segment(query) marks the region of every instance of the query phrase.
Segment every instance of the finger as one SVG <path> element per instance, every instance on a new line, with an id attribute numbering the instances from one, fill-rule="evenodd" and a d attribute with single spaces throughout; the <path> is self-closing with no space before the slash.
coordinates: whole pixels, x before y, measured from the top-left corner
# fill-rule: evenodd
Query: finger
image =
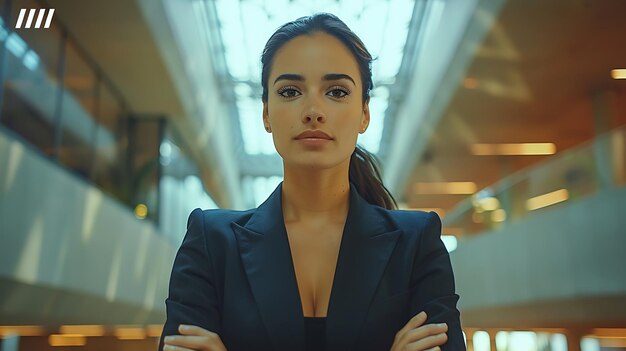
<path id="1" fill-rule="evenodd" d="M 409 334 L 413 340 L 421 339 L 428 336 L 447 332 L 448 328 L 446 323 L 440 323 L 438 324 L 433 323 L 429 324 L 423 325 L 419 327 L 408 331 L 407 334 Z"/>
<path id="2" fill-rule="evenodd" d="M 431 348 L 430 348 L 424 351 L 439 351 L 442 349 L 438 346 L 435 347 Z"/>
<path id="3" fill-rule="evenodd" d="M 400 336 L 399 341 L 402 344 L 406 344 L 418 341 L 430 336 L 436 335 L 447 332 L 447 326 L 444 322 L 440 324 L 427 324 L 417 328 L 407 331 L 404 335 Z M 434 344 L 433 347 L 439 344 Z M 420 348 L 421 351 L 424 348 Z"/>
<path id="4" fill-rule="evenodd" d="M 448 338 L 446 333 L 442 333 L 434 335 L 428 336 L 419 340 L 407 344 L 407 346 L 415 347 L 416 350 L 422 350 L 442 345 L 447 342 Z"/>
<path id="5" fill-rule="evenodd" d="M 400 336 L 402 335 L 408 331 L 417 327 L 421 325 L 426 321 L 427 317 L 426 312 L 422 311 L 410 319 L 405 325 L 405 326 L 396 334 Z"/>
<path id="6" fill-rule="evenodd" d="M 164 338 L 164 343 L 168 345 L 185 347 L 188 348 L 196 349 L 208 343 L 209 341 L 207 336 L 193 336 L 171 335 L 173 336 L 168 336 Z"/>
<path id="7" fill-rule="evenodd" d="M 413 317 L 406 323 L 404 327 L 399 330 L 395 335 L 394 340 L 401 344 L 405 344 L 408 342 L 406 337 L 408 332 L 412 330 L 425 322 L 427 316 L 424 310 Z"/>
<path id="8" fill-rule="evenodd" d="M 167 344 L 172 344 L 176 346 L 180 346 L 195 349 L 193 350 L 201 349 L 205 349 L 206 347 L 210 347 L 210 350 L 217 351 L 226 351 L 226 347 L 222 342 L 218 334 L 209 331 L 210 334 L 206 335 L 172 335 L 164 337 L 164 342 Z M 207 332 L 205 329 L 199 328 Z"/>
<path id="9" fill-rule="evenodd" d="M 213 332 L 194 325 L 189 325 L 181 324 L 178 329 L 180 334 L 185 335 L 210 336 L 216 333 Z"/>
<path id="10" fill-rule="evenodd" d="M 164 344 L 163 351 L 196 351 L 194 350 L 183 347 L 170 345 L 165 345 Z"/>

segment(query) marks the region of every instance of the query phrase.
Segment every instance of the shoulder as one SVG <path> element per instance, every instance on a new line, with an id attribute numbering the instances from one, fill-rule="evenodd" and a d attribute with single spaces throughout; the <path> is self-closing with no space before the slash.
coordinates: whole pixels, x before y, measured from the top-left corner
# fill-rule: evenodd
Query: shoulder
<path id="1" fill-rule="evenodd" d="M 183 241 L 183 247 L 187 241 L 190 245 L 198 245 L 198 247 L 202 247 L 215 262 L 223 261 L 229 250 L 236 249 L 236 240 L 232 232 L 231 223 L 238 221 L 245 220 L 254 213 L 254 209 L 242 211 L 226 209 L 210 209 L 204 210 L 197 208 L 190 213 L 187 224 L 187 232 Z"/>
<path id="2" fill-rule="evenodd" d="M 197 208 L 192 211 L 190 215 L 190 219 L 195 218 L 200 218 L 204 220 L 219 221 L 223 222 L 239 220 L 254 213 L 255 209 L 243 210 L 219 209 L 204 209 Z"/>
<path id="3" fill-rule="evenodd" d="M 427 212 L 419 210 L 392 210 L 381 208 L 379 208 L 379 211 L 383 211 L 385 215 L 392 219 L 402 229 L 410 228 L 410 231 L 414 232 L 416 231 L 420 232 L 429 226 L 441 226 L 441 220 L 437 213 L 433 211 Z"/>
<path id="4" fill-rule="evenodd" d="M 413 245 L 418 245 L 421 243 L 428 246 L 436 244 L 440 240 L 442 224 L 440 217 L 436 212 L 432 211 L 428 212 L 417 210 L 392 210 L 381 208 L 377 209 L 386 215 L 402 232 L 406 240 Z"/>
<path id="5" fill-rule="evenodd" d="M 188 217 L 187 227 L 189 228 L 195 225 L 201 225 L 203 231 L 211 231 L 211 229 L 230 228 L 230 223 L 234 221 L 237 222 L 245 219 L 249 217 L 254 213 L 255 209 L 243 210 L 219 209 L 211 209 L 203 210 L 199 208 L 195 208 Z"/>

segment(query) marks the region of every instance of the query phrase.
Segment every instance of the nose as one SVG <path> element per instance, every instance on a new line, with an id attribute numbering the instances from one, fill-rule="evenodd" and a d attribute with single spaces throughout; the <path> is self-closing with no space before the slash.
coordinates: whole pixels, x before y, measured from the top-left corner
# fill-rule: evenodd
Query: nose
<path id="1" fill-rule="evenodd" d="M 326 117 L 325 113 L 321 110 L 319 106 L 319 102 L 315 98 L 311 98 L 309 102 L 303 111 L 302 117 L 302 121 L 304 124 L 315 123 L 313 122 L 323 123 L 326 121 Z"/>

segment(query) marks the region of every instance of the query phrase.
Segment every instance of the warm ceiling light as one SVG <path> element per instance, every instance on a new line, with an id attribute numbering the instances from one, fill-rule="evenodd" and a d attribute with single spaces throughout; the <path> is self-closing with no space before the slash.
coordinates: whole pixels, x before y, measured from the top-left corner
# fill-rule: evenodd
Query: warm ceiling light
<path id="1" fill-rule="evenodd" d="M 561 189 L 542 195 L 531 198 L 526 201 L 526 208 L 530 211 L 545 207 L 564 201 L 568 200 L 568 191 L 565 189 Z"/>
<path id="2" fill-rule="evenodd" d="M 477 188 L 475 182 L 419 182 L 414 184 L 414 191 L 418 194 L 472 194 L 476 192 Z"/>
<path id="3" fill-rule="evenodd" d="M 500 201 L 495 197 L 486 197 L 476 201 L 477 205 L 479 206 L 482 211 L 492 211 L 497 210 L 500 206 Z"/>
<path id="4" fill-rule="evenodd" d="M 27 336 L 40 336 L 45 335 L 45 328 L 38 326 L 13 326 L 8 325 L 4 326 L 0 326 L 0 336 L 12 335 Z"/>
<path id="5" fill-rule="evenodd" d="M 152 337 L 160 337 L 162 333 L 163 329 L 163 325 L 150 325 L 146 327 L 147 335 L 147 336 Z"/>
<path id="6" fill-rule="evenodd" d="M 611 71 L 611 75 L 613 79 L 626 79 L 626 69 L 614 69 Z"/>
<path id="7" fill-rule="evenodd" d="M 143 328 L 139 327 L 117 327 L 114 332 L 114 334 L 118 339 L 125 340 L 131 340 L 146 339 L 146 332 Z"/>
<path id="8" fill-rule="evenodd" d="M 471 151 L 473 155 L 483 156 L 484 155 L 551 155 L 556 153 L 556 147 L 554 143 L 509 143 L 507 144 L 473 144 L 471 147 Z"/>
<path id="9" fill-rule="evenodd" d="M 82 346 L 86 345 L 86 338 L 84 335 L 74 334 L 53 334 L 48 337 L 49 344 L 52 346 Z"/>
<path id="10" fill-rule="evenodd" d="M 491 220 L 494 222 L 504 222 L 506 219 L 506 213 L 504 209 L 497 209 L 491 213 Z"/>
<path id="11" fill-rule="evenodd" d="M 62 325 L 59 329 L 61 334 L 81 334 L 85 336 L 101 336 L 105 335 L 105 330 L 104 326 L 98 325 Z"/>
<path id="12" fill-rule="evenodd" d="M 148 213 L 148 209 L 146 205 L 144 204 L 139 204 L 135 207 L 134 211 L 135 215 L 138 219 L 145 219 Z"/>

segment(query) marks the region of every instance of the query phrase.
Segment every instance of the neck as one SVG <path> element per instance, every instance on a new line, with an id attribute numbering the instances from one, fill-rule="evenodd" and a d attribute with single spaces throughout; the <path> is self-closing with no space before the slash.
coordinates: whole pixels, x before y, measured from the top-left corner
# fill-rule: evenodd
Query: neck
<path id="1" fill-rule="evenodd" d="M 335 222 L 342 223 L 345 219 L 348 211 L 350 194 L 350 187 L 348 175 L 348 167 L 339 167 L 340 169 L 327 169 L 319 171 L 313 171 L 305 169 L 286 169 L 282 189 L 282 206 L 285 222 L 318 222 L 322 223 Z"/>

